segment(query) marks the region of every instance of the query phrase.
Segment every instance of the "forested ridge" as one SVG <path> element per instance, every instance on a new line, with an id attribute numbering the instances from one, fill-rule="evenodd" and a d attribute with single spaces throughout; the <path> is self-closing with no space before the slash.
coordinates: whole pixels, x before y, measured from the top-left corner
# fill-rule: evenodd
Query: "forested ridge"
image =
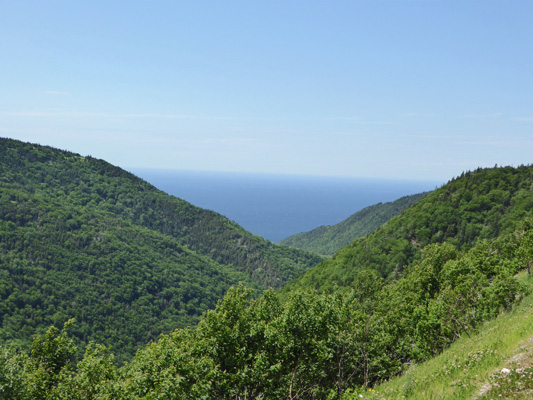
<path id="1" fill-rule="evenodd" d="M 337 224 L 329 226 L 321 226 L 308 232 L 305 232 L 293 235 L 279 242 L 281 244 L 314 252 L 319 254 L 328 255 L 332 255 L 337 252 L 340 248 L 350 244 L 357 239 L 371 233 L 391 218 L 398 215 L 403 211 L 426 196 L 428 192 L 413 195 L 405 196 L 392 202 L 380 203 L 365 208 L 352 215 L 345 220 Z"/>
<path id="2" fill-rule="evenodd" d="M 377 272 L 384 279 L 392 280 L 399 276 L 405 268 L 421 258 L 422 250 L 429 244 L 448 243 L 460 250 L 468 250 L 480 240 L 491 240 L 503 234 L 515 231 L 523 220 L 533 216 L 533 166 L 521 166 L 517 168 L 509 167 L 497 167 L 465 172 L 442 187 L 432 192 L 396 217 L 392 218 L 368 236 L 355 240 L 351 245 L 341 248 L 331 260 L 327 260 L 292 282 L 285 290 L 289 291 L 293 288 L 315 288 L 321 290 L 328 290 L 335 286 L 350 287 L 360 270 L 369 268 Z"/>
<path id="3" fill-rule="evenodd" d="M 26 352 L 13 347 L 14 337 L 0 338 L 0 397 L 14 399 L 326 399 L 349 400 L 363 398 L 373 386 L 401 374 L 413 364 L 435 357 L 461 336 L 473 336 L 484 322 L 510 310 L 528 294 L 528 286 L 516 278 L 517 273 L 529 274 L 533 257 L 533 167 L 481 169 L 466 173 L 426 196 L 371 234 L 338 251 L 332 260 L 326 261 L 278 291 L 266 290 L 245 271 L 232 269 L 195 252 L 166 233 L 178 228 L 170 220 L 159 224 L 159 230 L 153 230 L 135 214 L 133 205 L 122 210 L 131 217 L 117 219 L 105 208 L 108 198 L 89 212 L 63 210 L 65 189 L 55 189 L 54 196 L 44 197 L 39 188 L 16 191 L 24 179 L 15 176 L 2 183 L 2 204 L 6 206 L 2 224 L 2 269 L 2 295 L 9 294 L 4 303 L 17 312 L 1 322 L 4 336 L 6 323 L 26 326 L 37 320 L 41 311 L 56 294 L 54 283 L 35 289 L 34 277 L 39 274 L 78 284 L 100 280 L 111 285 L 123 263 L 95 262 L 100 274 L 90 275 L 86 264 L 72 257 L 88 257 L 87 253 L 77 251 L 80 244 L 110 260 L 117 254 L 127 257 L 137 253 L 148 254 L 147 268 L 140 261 L 138 279 L 120 293 L 106 298 L 105 289 L 97 297 L 107 299 L 97 306 L 107 308 L 104 315 L 124 321 L 113 307 L 128 295 L 136 297 L 127 310 L 137 307 L 163 310 L 154 314 L 150 324 L 165 322 L 164 315 L 182 310 L 170 304 L 165 309 L 166 293 L 182 292 L 171 276 L 178 273 L 175 264 L 162 256 L 169 253 L 178 260 L 184 257 L 200 279 L 189 284 L 198 289 L 209 275 L 223 292 L 225 285 L 242 279 L 243 283 L 231 287 L 213 309 L 204 312 L 197 325 L 176 329 L 143 346 L 131 361 L 117 360 L 114 349 L 131 342 L 125 331 L 118 330 L 105 342 L 94 336 L 88 344 L 78 339 L 84 328 L 100 333 L 102 326 L 95 317 L 89 323 L 83 313 L 64 323 L 62 315 L 48 330 L 40 329 Z M 71 267 L 64 273 L 45 251 L 49 247 L 36 240 L 46 229 L 57 231 L 57 240 L 75 243 L 67 248 L 51 248 L 70 261 Z M 95 291 L 90 286 L 78 286 L 64 293 L 65 304 L 72 310 L 89 310 L 74 300 L 78 290 Z M 94 161 L 67 153 L 61 153 L 82 163 Z M 114 196 L 115 210 L 129 198 Z M 49 206 L 46 212 L 30 213 L 37 205 Z M 126 180 L 141 185 L 135 189 L 142 193 L 142 180 Z M 41 147 L 17 144 L 29 151 Z M 135 246 L 122 239 L 136 237 Z M 53 213 L 72 213 L 57 219 Z M 29 275 L 18 271 L 28 267 Z M 25 231 L 26 224 L 35 229 Z M 150 328 L 144 324 L 139 332 Z M 71 233 L 87 232 L 86 236 Z"/>
<path id="4" fill-rule="evenodd" d="M 319 256 L 277 245 L 247 232 L 221 215 L 197 207 L 162 192 L 132 174 L 101 160 L 51 148 L 7 139 L 0 139 L 0 341 L 28 349 L 34 334 L 43 332 L 51 324 L 59 326 L 72 317 L 78 320 L 71 331 L 79 341 L 93 340 L 113 346 L 120 361 L 132 356 L 138 347 L 162 333 L 197 323 L 202 312 L 213 307 L 231 285 L 242 282 L 261 291 L 268 287 L 277 288 L 321 260 Z"/>

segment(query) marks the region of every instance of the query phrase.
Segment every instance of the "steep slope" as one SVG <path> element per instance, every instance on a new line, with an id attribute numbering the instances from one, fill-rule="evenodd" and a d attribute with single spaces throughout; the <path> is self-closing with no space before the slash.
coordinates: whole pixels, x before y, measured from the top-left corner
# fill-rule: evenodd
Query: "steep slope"
<path id="1" fill-rule="evenodd" d="M 35 337 L 29 356 L 0 345 L 0 396 L 19 400 L 49 398 L 62 400 L 95 398 L 196 400 L 201 399 L 354 399 L 374 397 L 375 389 L 368 389 L 407 371 L 409 377 L 413 364 L 427 361 L 446 350 L 459 338 L 473 337 L 485 322 L 511 310 L 527 293 L 525 282 L 532 283 L 525 270 L 516 276 L 522 267 L 525 253 L 531 253 L 533 240 L 533 220 L 524 221 L 521 230 L 476 244 L 469 252 L 459 252 L 449 243 L 427 246 L 421 261 L 415 264 L 397 281 L 387 284 L 370 271 L 349 291 L 320 294 L 313 290 L 295 293 L 284 303 L 271 290 L 254 299 L 250 290 L 240 286 L 230 289 L 214 310 L 205 313 L 196 329 L 181 329 L 165 335 L 141 349 L 132 361 L 119 368 L 113 365 L 113 356 L 106 348 L 93 344 L 86 346 L 83 359 L 74 359 L 75 348 L 68 334 L 70 322 L 62 330 L 52 327 L 45 334 Z M 473 394 L 472 386 L 487 380 L 491 368 L 501 367 L 502 357 L 517 359 L 512 352 L 531 335 L 531 298 L 527 298 L 525 305 L 503 323 L 484 331 L 488 336 L 454 350 L 457 357 L 440 358 L 440 369 L 430 360 L 431 367 L 411 381 L 381 392 L 380 398 L 459 398 L 455 394 Z M 513 390 L 533 387 L 529 368 L 526 378 L 512 365 L 514 379 L 518 377 Z M 532 346 L 521 346 L 520 360 L 525 360 Z M 443 385 L 431 388 L 432 383 Z"/>
<path id="2" fill-rule="evenodd" d="M 329 226 L 322 226 L 310 231 L 293 235 L 279 242 L 279 244 L 306 250 L 320 254 L 327 255 L 332 255 L 341 248 L 350 244 L 355 240 L 372 232 L 391 218 L 396 216 L 409 207 L 426 196 L 427 192 L 404 197 L 392 202 L 376 204 L 365 208 L 354 214 L 345 220 L 337 224 Z"/>
<path id="3" fill-rule="evenodd" d="M 380 270 L 371 264 L 365 269 L 357 269 L 346 290 L 334 290 L 324 293 L 307 289 L 293 292 L 285 298 L 270 290 L 255 298 L 251 290 L 241 285 L 231 288 L 213 310 L 206 311 L 195 329 L 180 329 L 160 337 L 140 350 L 132 361 L 119 368 L 114 366 L 112 352 L 96 344 L 85 345 L 85 355 L 76 363 L 75 346 L 66 332 L 77 325 L 68 321 L 62 331 L 53 327 L 35 338 L 28 356 L 0 345 L 0 389 L 18 399 L 51 398 L 117 398 L 140 399 L 154 398 L 199 399 L 269 398 L 347 399 L 374 396 L 368 388 L 381 384 L 442 353 L 459 339 L 474 336 L 485 323 L 512 309 L 527 296 L 531 282 L 529 271 L 533 258 L 533 218 L 528 218 L 531 181 L 530 167 L 522 168 L 481 170 L 451 182 L 443 193 L 428 203 L 430 195 L 384 225 L 419 221 L 427 213 L 432 216 L 416 229 L 432 231 L 456 192 L 461 194 L 454 215 L 472 222 L 464 227 L 465 232 L 494 224 L 488 236 L 453 236 L 431 243 L 432 236 L 405 267 L 383 279 Z M 413 381 L 383 393 L 409 397 L 420 390 L 431 396 L 451 398 L 457 394 L 473 394 L 472 386 L 487 381 L 487 370 L 475 369 L 477 375 L 463 382 L 463 371 L 475 365 L 491 368 L 500 367 L 501 355 L 510 356 L 520 340 L 530 336 L 529 323 L 525 323 L 508 338 L 499 329 L 499 336 L 458 359 L 447 359 L 446 367 L 425 375 L 427 380 Z M 113 305 L 133 291 L 125 290 L 107 302 L 97 304 L 111 317 L 127 322 Z M 502 208 L 476 206 L 490 203 L 482 197 L 492 198 L 501 182 L 513 183 L 503 191 Z M 31 307 L 43 301 L 43 297 L 31 290 L 22 277 L 13 284 L 26 289 Z M 122 265 L 106 263 L 98 277 L 110 282 L 118 281 L 112 272 Z M 141 264 L 138 285 L 143 285 L 142 276 L 149 278 L 148 295 L 154 288 L 150 275 Z M 512 379 L 517 379 L 513 392 L 521 388 L 518 383 L 533 383 L 519 380 L 522 373 L 513 366 Z M 440 380 L 446 387 L 431 391 L 427 385 Z M 495 393 L 510 383 L 506 375 L 495 388 Z M 115 239 L 96 251 L 120 247 Z M 125 339 L 121 331 L 109 343 L 116 345 Z M 135 307 L 151 307 L 150 299 L 143 298 Z M 121 231 L 111 230 L 110 238 L 121 238 Z M 397 253 L 381 254 L 386 262 Z M 31 315 L 26 306 L 18 318 Z M 45 262 L 40 273 L 52 270 Z M 46 289 L 52 297 L 54 287 L 51 283 Z M 127 236 L 145 234 L 134 229 Z M 529 308 L 521 316 L 523 321 L 531 313 Z M 148 251 L 154 244 L 148 243 L 141 251 Z M 83 265 L 75 264 L 78 272 L 84 272 Z M 85 281 L 95 281 L 95 276 L 86 276 Z M 454 223 L 452 217 L 446 217 L 447 224 Z M 68 278 L 68 274 L 58 274 L 59 279 Z M 130 247 L 122 257 L 136 250 Z M 13 263 L 12 271 L 17 272 L 17 263 Z M 510 317 L 506 323 L 518 323 Z M 419 244 L 425 238 L 418 235 Z"/>
<path id="4" fill-rule="evenodd" d="M 366 399 L 418 399 L 422 400 L 435 398 L 448 399 L 490 399 L 501 398 L 532 399 L 533 393 L 533 295 L 529 294 L 523 301 L 511 311 L 501 314 L 495 319 L 486 323 L 473 335 L 463 337 L 440 355 L 422 364 L 414 365 L 402 375 L 376 387 L 372 390 L 360 391 Z M 530 294 L 533 288 L 533 280 L 524 273 L 520 273 L 519 279 L 521 283 L 528 286 Z M 357 393 L 346 399 L 360 399 Z"/>
<path id="5" fill-rule="evenodd" d="M 465 173 L 431 193 L 398 216 L 391 219 L 370 235 L 360 239 L 338 251 L 331 260 L 325 261 L 285 287 L 282 291 L 289 291 L 298 288 L 316 288 L 320 290 L 329 290 L 337 286 L 350 286 L 356 278 L 359 271 L 366 269 L 377 271 L 383 278 L 394 279 L 409 265 L 419 258 L 422 250 L 429 244 L 448 242 L 460 250 L 467 250 L 480 240 L 494 238 L 503 233 L 515 231 L 522 220 L 533 215 L 533 166 L 522 166 L 517 168 L 510 167 L 483 169 Z"/>
<path id="6" fill-rule="evenodd" d="M 197 207 L 162 192 L 131 174 L 104 161 L 51 148 L 0 138 L 0 341 L 26 346 L 35 332 L 41 332 L 50 324 L 60 325 L 73 316 L 82 324 L 77 324 L 75 335 L 83 341 L 95 339 L 102 343 L 112 343 L 120 358 L 131 356 L 137 346 L 157 337 L 160 333 L 195 323 L 203 311 L 214 306 L 230 285 L 242 281 L 261 290 L 269 286 L 277 288 L 320 261 L 320 257 L 306 252 L 277 245 L 247 232 L 221 215 Z"/>

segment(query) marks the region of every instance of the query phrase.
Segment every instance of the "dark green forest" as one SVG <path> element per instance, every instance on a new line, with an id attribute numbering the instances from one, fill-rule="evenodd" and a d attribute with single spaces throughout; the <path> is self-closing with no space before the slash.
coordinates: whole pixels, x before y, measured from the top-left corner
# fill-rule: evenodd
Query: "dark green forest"
<path id="1" fill-rule="evenodd" d="M 138 347 L 166 332 L 197 324 L 203 311 L 213 308 L 231 285 L 242 282 L 260 292 L 269 287 L 278 288 L 299 274 L 322 260 L 320 256 L 277 245 L 249 233 L 219 214 L 198 208 L 184 201 L 166 194 L 131 174 L 104 161 L 47 147 L 0 138 L 0 342 L 28 349 L 34 334 L 43 332 L 51 325 L 61 326 L 72 317 L 78 321 L 71 331 L 78 341 L 85 343 L 92 339 L 112 347 L 119 361 L 131 358 Z"/>
<path id="2" fill-rule="evenodd" d="M 333 255 L 341 248 L 350 244 L 355 240 L 371 233 L 390 219 L 398 215 L 418 201 L 425 197 L 428 193 L 414 194 L 416 195 L 405 196 L 393 202 L 375 204 L 359 211 L 340 223 L 329 226 L 321 226 L 311 231 L 293 235 L 278 243 L 292 247 L 307 250 L 316 253 L 326 255 Z"/>
<path id="3" fill-rule="evenodd" d="M 434 357 L 460 337 L 474 335 L 483 323 L 513 308 L 529 291 L 515 276 L 530 273 L 533 256 L 533 166 L 481 169 L 465 173 L 424 197 L 370 234 L 339 250 L 332 258 L 310 268 L 323 258 L 276 245 L 251 235 L 219 215 L 199 209 L 163 193 L 130 174 L 102 161 L 35 145 L 6 140 L 2 142 L 0 298 L 0 399 L 325 399 L 352 400 L 371 387 L 402 373 L 412 365 Z"/>

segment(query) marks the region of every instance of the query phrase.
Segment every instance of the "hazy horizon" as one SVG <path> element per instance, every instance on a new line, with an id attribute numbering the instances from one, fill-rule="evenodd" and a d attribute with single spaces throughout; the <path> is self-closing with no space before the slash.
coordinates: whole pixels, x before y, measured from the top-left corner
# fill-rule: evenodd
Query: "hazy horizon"
<path id="1" fill-rule="evenodd" d="M 321 176 L 337 176 L 444 181 L 478 167 L 529 164 L 533 153 L 533 45 L 533 2 L 522 0 L 451 1 L 439 0 L 274 1 L 261 3 L 230 0 L 223 2 L 143 1 L 83 2 L 55 1 L 4 2 L 0 8 L 0 49 L 3 59 L 0 65 L 0 136 L 39 143 L 106 160 L 120 167 L 223 171 Z"/>
<path id="2" fill-rule="evenodd" d="M 340 222 L 364 208 L 379 203 L 394 201 L 401 197 L 435 189 L 439 182 L 343 177 L 324 177 L 293 175 L 188 171 L 144 169 L 132 169 L 131 172 L 169 194 L 187 201 L 196 206 L 214 211 L 227 217 L 249 231 L 275 242 L 282 240 L 294 234 L 308 231 L 323 225 L 332 225 Z"/>

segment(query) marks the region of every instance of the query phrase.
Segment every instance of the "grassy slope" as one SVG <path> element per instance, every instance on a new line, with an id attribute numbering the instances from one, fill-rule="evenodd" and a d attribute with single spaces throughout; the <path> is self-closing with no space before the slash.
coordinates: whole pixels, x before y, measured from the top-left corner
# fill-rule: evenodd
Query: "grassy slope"
<path id="1" fill-rule="evenodd" d="M 374 388 L 374 391 L 363 392 L 363 398 L 372 399 L 418 399 L 422 400 L 433 399 L 511 398 L 528 399 L 533 398 L 533 340 L 533 294 L 530 294 L 510 312 L 502 314 L 497 318 L 484 324 L 475 335 L 469 337 L 463 336 L 448 349 L 438 356 L 420 365 L 414 365 L 401 376 Z M 521 282 L 533 290 L 533 278 L 522 272 L 518 277 Z M 512 371 L 508 376 L 500 372 L 504 367 Z M 352 399 L 362 398 L 357 394 Z"/>
<path id="2" fill-rule="evenodd" d="M 281 244 L 325 255 L 332 255 L 342 247 L 350 244 L 355 240 L 372 232 L 391 218 L 396 216 L 415 203 L 425 197 L 428 193 L 427 192 L 404 197 L 392 202 L 376 204 L 365 208 L 339 223 L 331 226 L 322 226 L 310 231 L 293 235 L 279 242 Z"/>

